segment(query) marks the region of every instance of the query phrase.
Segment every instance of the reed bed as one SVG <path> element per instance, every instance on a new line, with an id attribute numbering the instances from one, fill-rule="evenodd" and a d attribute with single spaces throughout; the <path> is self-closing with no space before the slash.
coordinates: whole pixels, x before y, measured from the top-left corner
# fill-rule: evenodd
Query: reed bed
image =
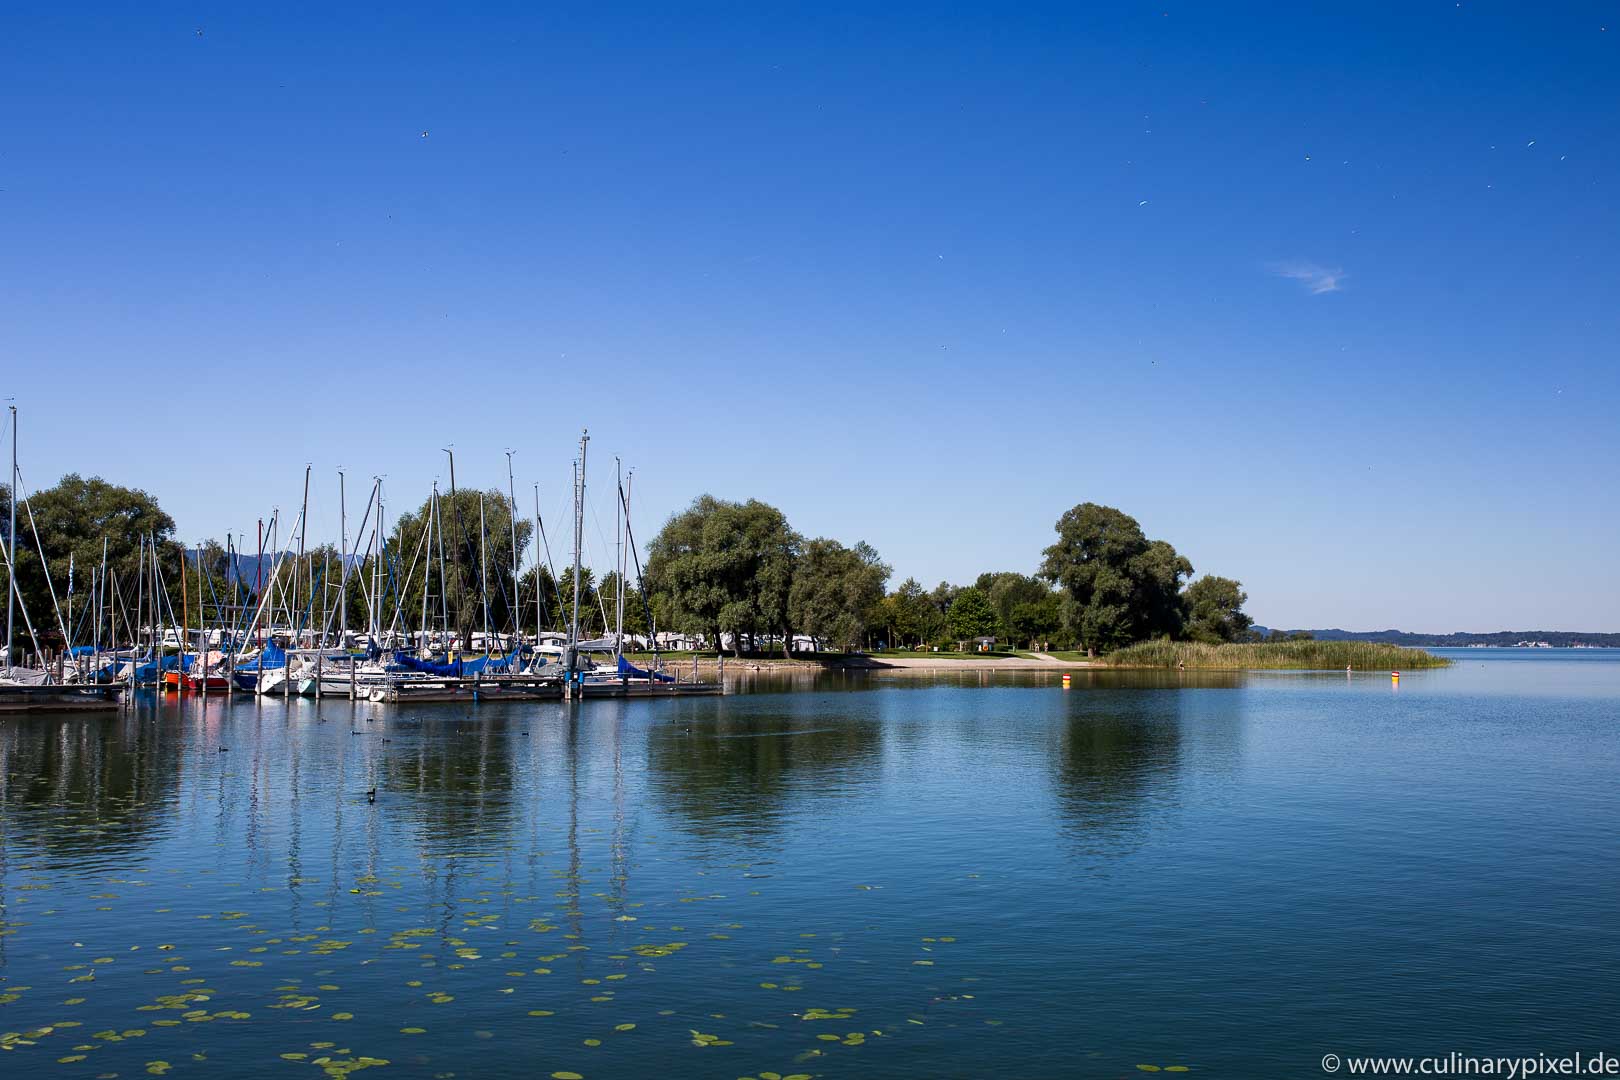
<path id="1" fill-rule="evenodd" d="M 1452 661 L 1418 649 L 1373 642 L 1304 640 L 1269 643 L 1227 643 L 1218 645 L 1160 640 L 1140 643 L 1108 654 L 1101 662 L 1110 667 L 1139 668 L 1172 668 L 1242 670 L 1261 669 L 1344 670 L 1347 666 L 1355 670 L 1394 670 L 1447 667 Z"/>

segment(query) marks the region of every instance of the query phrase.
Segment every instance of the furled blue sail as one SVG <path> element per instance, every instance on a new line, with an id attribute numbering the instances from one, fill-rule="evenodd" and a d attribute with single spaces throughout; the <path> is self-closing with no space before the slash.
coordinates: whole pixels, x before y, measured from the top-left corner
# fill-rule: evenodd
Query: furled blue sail
<path id="1" fill-rule="evenodd" d="M 486 655 L 468 659 L 460 659 L 447 663 L 440 663 L 417 659 L 406 652 L 396 651 L 394 655 L 395 663 L 405 669 L 442 677 L 462 677 L 480 674 L 486 670 L 495 671 L 507 670 L 522 648 L 517 648 L 505 656 Z"/>
<path id="2" fill-rule="evenodd" d="M 665 673 L 652 671 L 639 668 L 629 662 L 622 654 L 618 659 L 618 673 L 635 678 L 647 678 L 651 680 L 666 682 L 675 682 L 674 676 Z"/>

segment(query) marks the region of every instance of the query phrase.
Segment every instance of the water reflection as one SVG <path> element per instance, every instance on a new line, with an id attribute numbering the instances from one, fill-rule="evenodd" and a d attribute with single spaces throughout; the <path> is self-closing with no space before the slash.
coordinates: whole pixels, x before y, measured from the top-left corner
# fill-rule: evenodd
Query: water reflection
<path id="1" fill-rule="evenodd" d="M 705 709 L 706 718 L 678 709 L 668 722 L 647 729 L 648 786 L 694 834 L 713 836 L 728 833 L 755 840 L 777 831 L 804 811 L 794 803 L 809 798 L 832 796 L 878 769 L 882 748 L 882 726 L 874 720 L 839 707 L 839 699 L 820 692 L 725 700 L 723 707 Z"/>
<path id="2" fill-rule="evenodd" d="M 429 852 L 482 848 L 482 841 L 500 841 L 511 833 L 519 780 L 514 759 L 514 739 L 524 739 L 507 720 L 458 717 L 444 720 L 415 718 L 394 722 L 377 731 L 366 730 L 373 725 L 357 724 L 358 734 L 352 737 L 359 751 L 367 756 L 366 791 L 376 790 L 391 816 L 402 815 L 415 826 L 418 841 Z"/>
<path id="3" fill-rule="evenodd" d="M 182 781 L 184 735 L 168 725 L 155 724 L 140 715 L 121 712 L 96 714 L 90 721 L 71 716 L 17 716 L 0 723 L 0 820 L 11 859 L 32 859 L 47 867 L 119 864 L 132 858 L 163 829 Z"/>
<path id="4" fill-rule="evenodd" d="M 1247 678 L 1241 673 L 1144 671 L 1140 672 L 1085 672 L 1075 675 L 1075 688 L 1064 695 L 1065 716 L 1049 728 L 1057 737 L 1049 756 L 1065 836 L 1086 854 L 1121 855 L 1148 844 L 1156 821 L 1176 805 L 1186 769 L 1222 767 L 1233 758 L 1244 698 L 1239 691 Z M 1186 752 L 1189 742 L 1199 747 L 1195 763 Z"/>

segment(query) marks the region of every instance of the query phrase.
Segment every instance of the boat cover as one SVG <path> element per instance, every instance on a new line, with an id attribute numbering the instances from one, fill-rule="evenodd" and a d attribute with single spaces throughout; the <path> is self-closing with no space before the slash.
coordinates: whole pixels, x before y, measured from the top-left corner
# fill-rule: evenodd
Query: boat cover
<path id="1" fill-rule="evenodd" d="M 675 682 L 674 677 L 666 673 L 650 671 L 639 668 L 629 662 L 622 654 L 618 659 L 618 672 L 622 675 L 633 677 L 665 682 Z"/>

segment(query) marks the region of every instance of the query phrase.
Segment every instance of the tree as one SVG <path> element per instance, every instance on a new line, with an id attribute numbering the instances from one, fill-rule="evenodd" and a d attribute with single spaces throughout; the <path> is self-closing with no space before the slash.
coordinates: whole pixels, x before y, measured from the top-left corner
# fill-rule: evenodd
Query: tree
<path id="1" fill-rule="evenodd" d="M 127 596 L 126 603 L 132 617 L 135 581 L 142 565 L 141 539 L 157 540 L 160 570 L 166 581 L 178 585 L 182 564 L 181 549 L 174 541 L 175 522 L 146 491 L 114 485 L 98 477 L 86 479 L 75 473 L 66 475 L 52 488 L 35 493 L 18 504 L 15 560 L 18 592 L 37 634 L 57 631 L 57 607 L 66 621 L 69 560 L 74 567 L 75 612 L 81 610 L 92 567 L 100 568 L 105 538 L 109 574 Z M 21 613 L 15 619 L 17 653 L 29 645 Z M 10 488 L 0 488 L 0 517 L 9 513 Z"/>
<path id="2" fill-rule="evenodd" d="M 1063 617 L 1065 624 L 1088 650 L 1109 649 L 1159 635 L 1177 636 L 1182 630 L 1181 581 L 1192 573 L 1192 565 L 1166 542 L 1147 540 L 1137 520 L 1116 509 L 1087 502 L 1068 510 L 1057 523 L 1058 541 L 1045 550 L 1040 574 L 1064 590 Z"/>
<path id="3" fill-rule="evenodd" d="M 959 640 L 964 641 L 983 636 L 993 636 L 996 632 L 998 620 L 994 609 L 985 593 L 976 587 L 968 587 L 958 592 L 948 612 L 948 623 L 951 633 Z"/>
<path id="4" fill-rule="evenodd" d="M 1038 600 L 1019 603 L 1013 607 L 1005 622 L 1010 638 L 1034 643 L 1047 640 L 1060 631 L 1062 626 L 1061 598 L 1049 590 Z"/>
<path id="5" fill-rule="evenodd" d="M 645 606 L 632 578 L 626 577 L 623 619 L 624 630 L 627 638 L 632 635 L 645 635 L 648 631 Z M 602 577 L 600 592 L 606 607 L 610 622 L 616 619 L 615 608 L 617 601 L 618 575 L 616 571 L 610 571 Z"/>
<path id="6" fill-rule="evenodd" d="M 436 514 L 432 499 L 395 520 L 386 543 L 383 571 L 385 594 L 377 616 L 385 633 L 397 617 L 401 628 L 415 627 L 421 619 L 423 592 L 427 593 L 429 625 L 439 625 L 448 609 L 450 628 L 468 649 L 472 633 L 483 631 L 487 598 L 489 627 L 496 632 L 512 630 L 533 623 L 533 592 L 518 597 L 512 577 L 512 510 L 506 492 L 459 489 L 454 495 L 440 491 Z M 365 536 L 350 536 L 351 547 L 358 545 L 360 557 L 350 571 L 351 586 L 367 580 L 375 564 L 375 555 L 367 555 L 374 516 Z M 531 540 L 533 523 L 519 513 L 516 524 L 519 563 Z M 430 516 L 434 516 L 431 548 L 423 543 Z M 480 535 L 480 494 L 484 534 Z M 350 616 L 356 611 L 351 593 Z"/>
<path id="7" fill-rule="evenodd" d="M 1188 585 L 1185 590 L 1185 601 L 1188 614 L 1187 633 L 1192 640 L 1213 643 L 1245 640 L 1253 620 L 1241 610 L 1247 598 L 1239 582 L 1229 578 L 1207 575 Z"/>
<path id="8" fill-rule="evenodd" d="M 1136 611 L 1135 640 L 1162 637 L 1178 638 L 1183 634 L 1186 616 L 1182 591 L 1183 581 L 1194 573 L 1192 564 L 1165 541 L 1151 541 L 1146 550 L 1132 561 L 1131 570 L 1135 586 L 1134 602 Z"/>
<path id="9" fill-rule="evenodd" d="M 675 629 L 694 634 L 708 634 L 719 649 L 723 634 L 730 633 L 739 652 L 746 638 L 752 644 L 761 632 L 781 634 L 785 656 L 791 649 L 790 596 L 801 540 L 778 509 L 756 500 L 736 504 L 706 494 L 669 520 L 649 545 L 645 576 L 648 590 L 659 597 L 653 611 Z"/>
<path id="10" fill-rule="evenodd" d="M 861 541 L 850 549 L 831 539 L 819 538 L 805 544 L 793 577 L 789 605 L 792 624 L 817 641 L 847 646 L 861 642 L 873 620 L 882 616 L 879 606 L 884 598 L 883 587 L 891 571 L 873 548 Z"/>
<path id="11" fill-rule="evenodd" d="M 1061 608 L 1050 586 L 1034 577 L 1014 572 L 980 574 L 975 587 L 984 593 L 996 613 L 999 635 L 1007 639 L 1028 641 L 1049 635 L 1061 626 Z"/>
<path id="12" fill-rule="evenodd" d="M 927 640 L 937 618 L 937 613 L 928 595 L 914 578 L 908 578 L 883 600 L 883 621 L 888 630 L 892 645 L 919 644 Z"/>

